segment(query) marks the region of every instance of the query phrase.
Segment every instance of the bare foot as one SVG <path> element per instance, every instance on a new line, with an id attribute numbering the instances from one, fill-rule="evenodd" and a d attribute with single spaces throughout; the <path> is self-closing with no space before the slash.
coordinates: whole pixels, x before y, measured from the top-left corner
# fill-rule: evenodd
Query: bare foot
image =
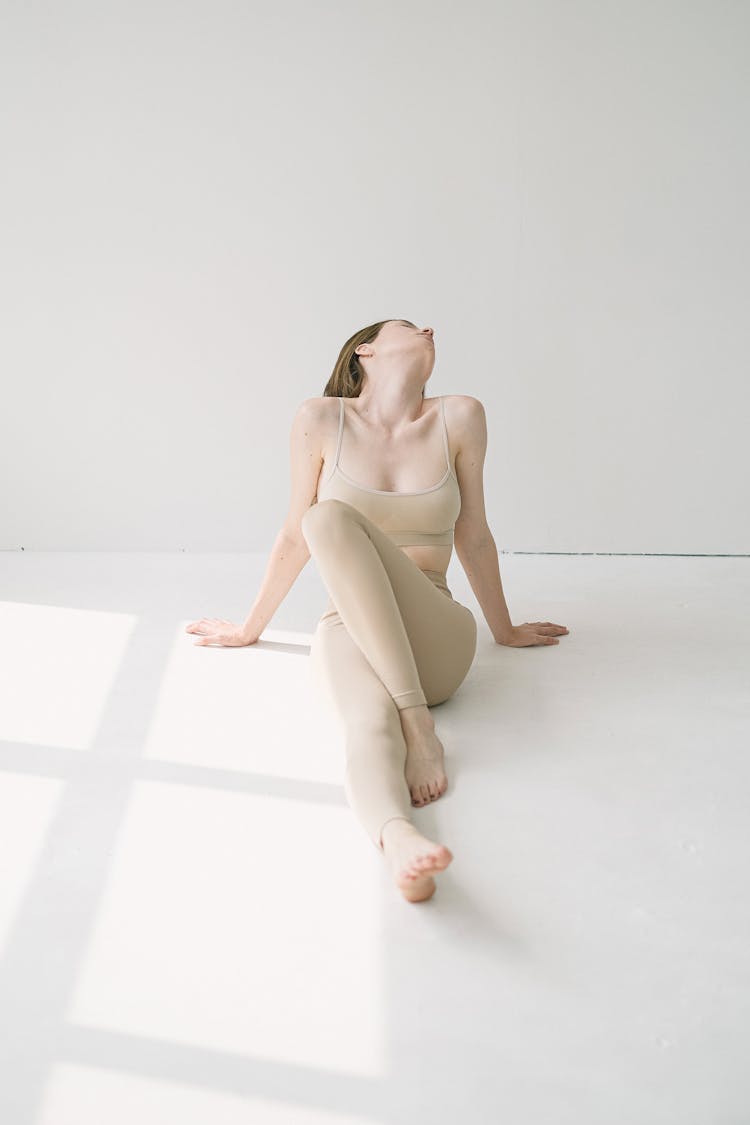
<path id="1" fill-rule="evenodd" d="M 420 833 L 412 823 L 404 818 L 397 817 L 386 822 L 381 834 L 384 852 L 397 886 L 408 901 L 415 902 L 427 900 L 434 894 L 436 887 L 433 874 L 445 869 L 453 859 L 452 853 L 446 846 L 431 840 Z"/>
<path id="2" fill-rule="evenodd" d="M 400 713 L 402 729 L 407 749 L 405 768 L 405 778 L 411 794 L 412 806 L 421 807 L 437 799 L 446 791 L 448 783 L 444 767 L 444 748 L 436 734 L 434 721 L 427 706 L 404 708 Z"/>

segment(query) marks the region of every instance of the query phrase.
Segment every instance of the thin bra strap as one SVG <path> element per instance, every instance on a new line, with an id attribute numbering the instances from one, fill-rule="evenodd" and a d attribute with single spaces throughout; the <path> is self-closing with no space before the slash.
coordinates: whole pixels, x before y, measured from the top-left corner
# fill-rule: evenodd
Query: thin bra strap
<path id="1" fill-rule="evenodd" d="M 441 396 L 440 400 L 441 406 L 441 411 L 443 426 L 443 437 L 448 471 L 451 469 L 451 462 L 447 428 L 445 416 L 444 401 L 444 396 Z"/>
<path id="2" fill-rule="evenodd" d="M 340 414 L 337 444 L 334 466 L 334 471 L 338 464 L 341 447 L 344 422 L 344 412 L 343 397 L 339 397 L 340 407 Z"/>

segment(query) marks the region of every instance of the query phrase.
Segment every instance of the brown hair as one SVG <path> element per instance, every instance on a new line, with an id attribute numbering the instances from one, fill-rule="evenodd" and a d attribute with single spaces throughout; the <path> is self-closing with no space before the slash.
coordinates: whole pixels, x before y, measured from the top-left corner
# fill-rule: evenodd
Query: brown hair
<path id="1" fill-rule="evenodd" d="M 372 342 L 378 335 L 382 327 L 390 321 L 384 320 L 361 329 L 352 335 L 342 347 L 332 373 L 327 382 L 322 397 L 359 397 L 365 373 L 360 364 L 360 358 L 354 351 L 360 344 Z M 424 399 L 424 386 L 421 394 Z"/>

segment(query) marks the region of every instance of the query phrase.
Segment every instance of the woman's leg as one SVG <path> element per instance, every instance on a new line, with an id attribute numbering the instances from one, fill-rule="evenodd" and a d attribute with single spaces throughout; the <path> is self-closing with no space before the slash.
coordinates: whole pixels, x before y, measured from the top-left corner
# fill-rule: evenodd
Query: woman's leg
<path id="1" fill-rule="evenodd" d="M 472 613 L 432 580 L 379 529 L 349 504 L 334 500 L 323 502 L 314 522 L 307 512 L 303 520 L 306 537 L 329 588 L 331 610 L 318 623 L 310 655 L 322 688 L 329 693 L 346 730 L 346 786 L 348 801 L 376 846 L 382 850 L 381 829 L 393 817 L 410 818 L 411 800 L 404 772 L 407 751 L 399 712 L 418 701 L 413 697 L 419 692 L 428 706 L 445 701 L 460 686 L 471 665 L 476 650 L 477 626 Z M 351 633 L 352 621 L 358 638 Z M 402 642 L 394 645 L 394 635 Z"/>
<path id="2" fill-rule="evenodd" d="M 351 638 L 363 653 L 398 710 L 421 704 L 432 705 L 446 700 L 463 681 L 474 659 L 478 626 L 471 611 L 442 590 L 381 529 L 351 505 L 333 498 L 311 506 L 302 518 L 302 531 L 336 610 Z"/>
<path id="3" fill-rule="evenodd" d="M 380 832 L 386 821 L 396 817 L 410 818 L 411 812 L 411 795 L 405 778 L 406 746 L 398 711 L 384 686 L 359 648 L 351 638 L 337 613 L 318 622 L 311 648 L 311 671 L 317 687 L 328 696 L 343 728 L 346 764 L 344 784 L 347 800 L 355 815 L 378 849 L 382 850 Z"/>

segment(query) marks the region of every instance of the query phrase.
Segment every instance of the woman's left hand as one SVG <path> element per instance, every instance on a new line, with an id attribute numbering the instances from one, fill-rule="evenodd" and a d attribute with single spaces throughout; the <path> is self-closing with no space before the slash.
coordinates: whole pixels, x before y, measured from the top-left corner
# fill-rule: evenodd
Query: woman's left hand
<path id="1" fill-rule="evenodd" d="M 497 641 L 497 643 L 513 647 L 523 647 L 548 644 L 558 644 L 557 634 L 567 634 L 569 631 L 567 627 L 546 621 L 547 622 L 526 622 L 518 626 L 513 626 L 510 635 Z"/>

